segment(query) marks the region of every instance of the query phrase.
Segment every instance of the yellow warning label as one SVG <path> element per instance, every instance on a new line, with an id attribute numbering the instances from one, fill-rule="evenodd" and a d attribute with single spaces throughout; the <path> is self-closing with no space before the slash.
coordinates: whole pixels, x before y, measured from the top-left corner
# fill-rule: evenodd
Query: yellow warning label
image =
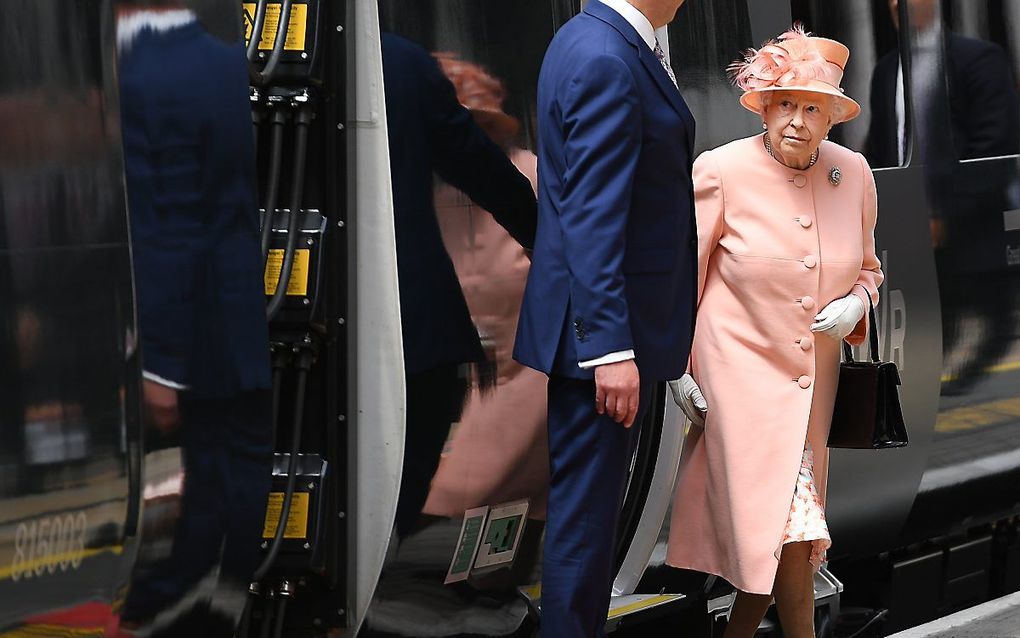
<path id="1" fill-rule="evenodd" d="M 291 10 L 284 50 L 289 51 L 305 51 L 307 23 L 308 3 L 293 3 Z M 267 5 L 265 21 L 259 45 L 259 50 L 271 50 L 274 46 L 281 10 L 281 3 L 273 3 Z M 244 3 L 243 8 L 246 44 L 251 40 L 257 7 L 256 3 Z"/>
<path id="2" fill-rule="evenodd" d="M 309 492 L 294 492 L 284 532 L 284 538 L 291 539 L 307 538 L 307 533 L 309 506 Z M 280 492 L 273 492 L 269 494 L 263 533 L 263 538 L 271 538 L 275 535 L 282 509 L 284 493 Z"/>
<path id="3" fill-rule="evenodd" d="M 297 249 L 286 293 L 289 296 L 303 296 L 307 294 L 310 258 L 310 249 Z M 264 277 L 265 294 L 269 296 L 274 294 L 280 276 L 284 258 L 284 249 L 273 249 L 269 251 Z"/>

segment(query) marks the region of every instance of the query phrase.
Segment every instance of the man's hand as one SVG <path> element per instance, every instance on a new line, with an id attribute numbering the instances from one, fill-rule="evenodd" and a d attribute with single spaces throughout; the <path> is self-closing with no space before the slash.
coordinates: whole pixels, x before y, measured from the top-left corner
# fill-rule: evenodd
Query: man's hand
<path id="1" fill-rule="evenodd" d="M 177 390 L 160 384 L 145 378 L 143 382 L 143 395 L 146 411 L 153 424 L 160 432 L 167 433 L 174 431 L 179 425 L 180 421 Z"/>
<path id="2" fill-rule="evenodd" d="M 640 382 L 638 369 L 633 359 L 595 367 L 596 397 L 596 410 L 598 414 L 605 414 L 628 428 L 632 426 L 638 412 Z"/>

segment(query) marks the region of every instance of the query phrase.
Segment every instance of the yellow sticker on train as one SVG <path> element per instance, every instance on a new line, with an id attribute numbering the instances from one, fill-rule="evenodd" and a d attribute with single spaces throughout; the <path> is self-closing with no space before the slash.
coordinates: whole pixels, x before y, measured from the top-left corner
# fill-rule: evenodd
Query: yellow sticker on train
<path id="1" fill-rule="evenodd" d="M 287 296 L 303 296 L 307 294 L 310 262 L 310 249 L 297 249 L 286 292 Z M 284 249 L 271 249 L 269 253 L 264 274 L 264 282 L 265 294 L 269 296 L 273 295 L 280 277 L 284 258 Z"/>
<path id="2" fill-rule="evenodd" d="M 310 496 L 308 492 L 294 492 L 284 532 L 284 539 L 302 539 L 307 537 L 308 520 Z M 282 509 L 284 492 L 273 492 L 269 494 L 263 533 L 263 538 L 274 538 Z"/>
<path id="3" fill-rule="evenodd" d="M 284 51 L 304 51 L 306 47 L 307 17 L 308 9 L 308 3 L 296 3 L 292 5 Z M 264 25 L 259 45 L 259 50 L 267 51 L 272 49 L 274 45 L 281 11 L 281 3 L 272 3 L 267 5 Z M 256 3 L 244 3 L 243 7 L 245 34 L 246 43 L 251 40 L 257 8 Z"/>

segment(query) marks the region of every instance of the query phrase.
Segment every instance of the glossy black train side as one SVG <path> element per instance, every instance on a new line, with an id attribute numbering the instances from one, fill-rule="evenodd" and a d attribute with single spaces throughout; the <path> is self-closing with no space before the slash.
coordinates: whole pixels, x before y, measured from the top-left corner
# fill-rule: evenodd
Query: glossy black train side
<path id="1" fill-rule="evenodd" d="M 0 558 L 0 632 L 24 622 L 62 624 L 48 615 L 75 608 L 96 627 L 106 625 L 112 604 L 119 600 L 134 561 L 140 506 L 139 459 L 141 429 L 138 408 L 138 358 L 118 112 L 111 4 L 102 0 L 89 0 L 71 5 L 43 0 L 29 3 L 0 2 L 0 260 L 0 354 L 3 364 L 0 398 Z"/>
<path id="2" fill-rule="evenodd" d="M 905 625 L 1020 586 L 1016 517 L 1020 511 L 1020 354 L 1017 316 L 1020 297 L 1020 224 L 1015 147 L 966 153 L 924 143 L 941 135 L 958 145 L 967 132 L 953 122 L 954 109 L 979 119 L 993 109 L 987 102 L 969 105 L 957 96 L 977 73 L 953 70 L 977 55 L 1003 64 L 998 80 L 1014 87 L 1020 37 L 1020 2 L 905 2 L 897 11 L 910 37 L 899 37 L 884 0 L 831 3 L 821 0 L 689 0 L 669 34 L 674 69 L 699 122 L 699 150 L 754 132 L 759 123 L 741 112 L 721 70 L 739 50 L 780 32 L 798 17 L 813 31 L 846 41 L 853 50 L 848 89 L 867 106 L 859 124 L 836 133 L 841 143 L 869 154 L 877 144 L 871 126 L 885 107 L 894 140 L 892 158 L 873 160 L 880 197 L 879 247 L 888 279 L 879 311 L 883 356 L 900 364 L 911 446 L 905 450 L 874 453 L 841 450 L 832 459 L 828 513 L 834 537 L 832 570 L 847 582 L 846 598 L 903 611 L 896 622 Z M 0 380 L 0 632 L 29 623 L 111 628 L 136 564 L 157 559 L 176 510 L 181 485 L 179 440 L 142 430 L 138 398 L 139 374 L 116 86 L 113 8 L 108 0 L 0 2 Z M 963 52 L 949 41 L 934 57 L 919 22 L 934 5 L 944 31 L 994 42 L 998 52 L 973 44 Z M 462 42 L 464 56 L 481 47 L 484 29 L 436 21 L 436 43 Z M 531 0 L 506 11 L 549 13 L 559 25 L 576 3 Z M 880 100 L 884 65 L 893 67 L 893 97 Z M 234 4 L 200 3 L 212 15 L 231 15 Z M 895 89 L 897 68 L 906 69 L 903 89 Z M 479 1 L 472 14 L 496 12 Z M 663 569 L 653 564 L 649 585 Z M 952 154 L 948 167 L 934 160 Z M 948 201 L 954 209 L 933 212 Z M 923 108 L 943 101 L 949 108 Z"/>

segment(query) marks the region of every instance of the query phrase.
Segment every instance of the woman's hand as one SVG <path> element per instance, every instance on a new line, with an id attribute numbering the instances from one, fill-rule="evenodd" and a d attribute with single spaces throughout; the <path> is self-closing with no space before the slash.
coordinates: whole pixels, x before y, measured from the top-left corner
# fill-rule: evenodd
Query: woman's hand
<path id="1" fill-rule="evenodd" d="M 810 328 L 812 332 L 825 334 L 838 341 L 843 339 L 851 333 L 865 313 L 864 304 L 856 294 L 850 294 L 844 297 L 834 300 L 827 305 L 815 316 L 815 320 Z"/>
<path id="2" fill-rule="evenodd" d="M 668 382 L 674 401 L 692 423 L 703 428 L 705 424 L 705 414 L 708 410 L 707 403 L 699 387 L 690 374 L 686 374 L 678 380 L 672 380 Z"/>

